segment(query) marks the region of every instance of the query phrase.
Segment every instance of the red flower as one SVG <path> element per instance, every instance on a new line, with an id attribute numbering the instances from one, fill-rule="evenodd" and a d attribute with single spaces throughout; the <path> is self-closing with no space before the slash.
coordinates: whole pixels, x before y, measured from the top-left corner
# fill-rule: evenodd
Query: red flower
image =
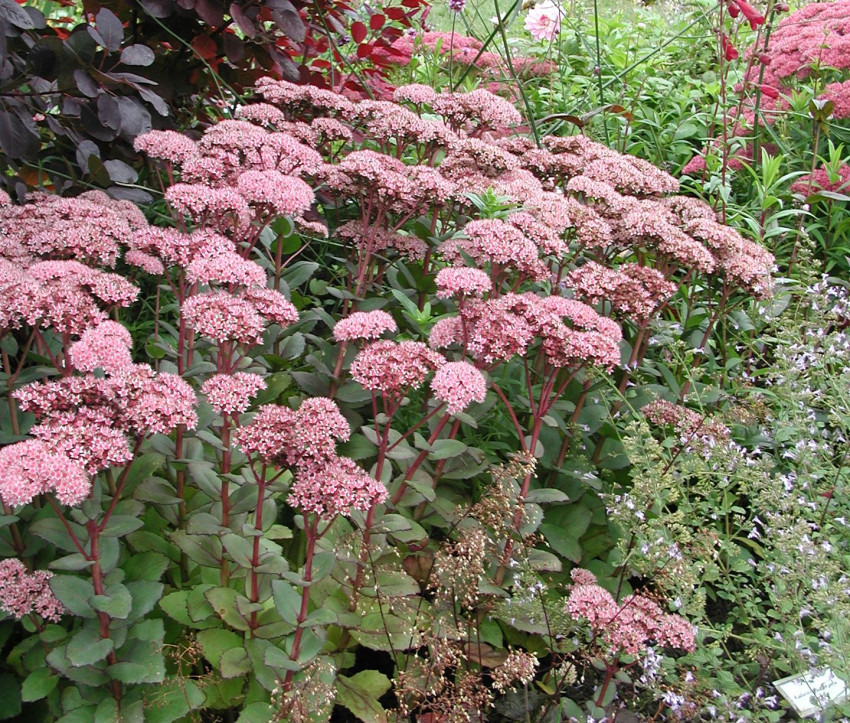
<path id="1" fill-rule="evenodd" d="M 734 16 L 737 14 L 733 14 L 731 9 L 732 5 L 736 6 L 749 22 L 752 29 L 755 30 L 758 25 L 764 24 L 765 20 L 764 16 L 760 14 L 750 5 L 744 0 L 731 0 L 730 11 L 730 15 Z"/>
<path id="2" fill-rule="evenodd" d="M 736 59 L 740 56 L 737 50 L 731 43 L 725 33 L 722 37 L 722 48 L 726 60 L 731 61 Z"/>

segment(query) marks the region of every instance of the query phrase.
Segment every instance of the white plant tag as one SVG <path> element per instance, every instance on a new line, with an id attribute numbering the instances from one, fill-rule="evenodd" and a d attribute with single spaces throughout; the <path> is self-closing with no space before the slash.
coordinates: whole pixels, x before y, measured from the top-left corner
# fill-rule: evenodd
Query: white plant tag
<path id="1" fill-rule="evenodd" d="M 831 669 L 827 668 L 819 671 L 809 672 L 787 677 L 772 683 L 775 687 L 801 717 L 810 717 L 823 711 L 828 705 L 846 700 L 850 695 L 847 683 L 836 675 Z"/>

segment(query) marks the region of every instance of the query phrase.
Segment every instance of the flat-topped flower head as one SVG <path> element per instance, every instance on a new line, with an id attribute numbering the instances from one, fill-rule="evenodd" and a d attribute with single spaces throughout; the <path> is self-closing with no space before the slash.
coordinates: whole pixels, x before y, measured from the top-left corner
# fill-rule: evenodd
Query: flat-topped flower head
<path id="1" fill-rule="evenodd" d="M 261 343 L 265 322 L 263 318 L 251 302 L 223 291 L 217 291 L 195 295 L 189 298 L 181 305 L 181 315 L 187 326 L 203 336 L 220 343 L 232 341 L 251 345 Z"/>
<path id="2" fill-rule="evenodd" d="M 423 343 L 412 341 L 377 341 L 367 346 L 359 352 L 352 363 L 350 371 L 352 378 L 367 389 L 393 397 L 402 396 L 406 390 L 415 389 L 422 385 L 427 375 L 443 364 L 446 360 Z"/>
<path id="3" fill-rule="evenodd" d="M 248 121 L 271 128 L 277 128 L 287 122 L 285 116 L 281 110 L 270 104 L 266 103 L 254 103 L 252 104 L 239 106 L 236 110 L 235 114 L 237 118 Z"/>
<path id="4" fill-rule="evenodd" d="M 368 511 L 373 505 L 383 502 L 386 498 L 387 491 L 383 484 L 371 477 L 351 459 L 344 457 L 334 457 L 321 463 L 306 465 L 296 473 L 287 501 L 291 506 L 306 513 L 314 513 L 326 519 L 330 519 L 339 515 L 349 515 L 352 510 Z"/>
<path id="5" fill-rule="evenodd" d="M 132 360 L 130 352 L 132 345 L 132 338 L 128 330 L 122 325 L 113 321 L 105 321 L 97 326 L 84 331 L 79 341 L 71 345 L 69 349 L 69 357 L 74 368 L 80 371 L 88 372 L 100 368 L 109 373 L 114 373 L 132 364 Z"/>
<path id="6" fill-rule="evenodd" d="M 197 401 L 194 391 L 188 383 L 176 374 L 155 371 L 147 365 L 138 364 L 121 370 L 111 381 L 120 402 L 121 410 L 121 421 L 123 426 L 137 433 L 168 433 L 182 425 L 191 429 L 197 425 L 197 415 L 195 409 Z"/>
<path id="7" fill-rule="evenodd" d="M 414 83 L 397 87 L 393 94 L 393 101 L 400 102 L 406 101 L 415 105 L 430 104 L 438 94 L 430 85 Z"/>
<path id="8" fill-rule="evenodd" d="M 260 375 L 246 372 L 237 372 L 233 374 L 217 374 L 211 377 L 201 386 L 201 390 L 214 410 L 220 414 L 237 414 L 245 412 L 250 404 L 251 399 L 266 388 L 266 383 Z"/>
<path id="9" fill-rule="evenodd" d="M 296 323 L 299 318 L 298 309 L 280 292 L 261 285 L 254 285 L 245 288 L 240 293 L 240 298 L 247 300 L 267 322 L 277 324 L 282 327 L 286 327 Z"/>
<path id="10" fill-rule="evenodd" d="M 251 223 L 253 216 L 245 198 L 233 188 L 213 188 L 202 183 L 176 183 L 167 189 L 165 195 L 167 201 L 178 211 L 184 214 L 200 225 L 206 225 L 223 231 L 232 230 L 236 232 L 244 231 Z"/>
<path id="11" fill-rule="evenodd" d="M 278 80 L 268 77 L 261 77 L 256 82 L 257 92 L 267 101 L 281 108 L 289 118 L 299 118 L 306 114 L 315 115 L 330 115 L 337 114 L 345 117 L 352 112 L 353 106 L 352 102 L 343 96 L 335 92 L 309 85 L 299 85 L 282 79 Z"/>
<path id="12" fill-rule="evenodd" d="M 114 267 L 121 246 L 129 241 L 139 224 L 145 225 L 144 220 L 127 214 L 127 208 L 108 198 L 82 195 L 75 198 L 67 198 L 45 194 L 36 194 L 31 202 L 23 205 L 0 205 L 0 234 L 4 248 L 14 243 L 37 258 L 56 260 L 76 260 L 86 263 Z"/>
<path id="13" fill-rule="evenodd" d="M 464 411 L 473 402 L 482 403 L 486 396 L 487 384 L 482 372 L 469 363 L 463 362 L 449 362 L 441 366 L 436 372 L 431 382 L 432 391 L 437 399 L 447 404 L 447 412 L 454 415 Z"/>
<path id="14" fill-rule="evenodd" d="M 334 338 L 337 342 L 360 340 L 378 340 L 385 332 L 396 332 L 398 328 L 396 322 L 389 313 L 379 310 L 367 312 L 355 312 L 335 324 L 333 331 Z"/>
<path id="15" fill-rule="evenodd" d="M 48 571 L 39 571 L 29 572 L 23 563 L 17 558 L 8 558 L 0 561 L 0 609 L 19 620 L 28 614 L 35 613 L 45 620 L 57 623 L 66 611 L 64 607 L 56 598 L 49 585 L 49 580 L 53 577 L 53 573 Z"/>
<path id="16" fill-rule="evenodd" d="M 120 429 L 100 421 L 88 421 L 87 415 L 62 414 L 56 420 L 32 426 L 29 433 L 45 442 L 54 453 L 62 454 L 82 467 L 90 476 L 110 467 L 124 465 L 132 460 L 133 456 L 126 434 Z"/>
<path id="17" fill-rule="evenodd" d="M 74 261 L 43 261 L 31 265 L 26 269 L 14 265 L 4 264 L 4 281 L 0 283 L 0 299 L 4 303 L 0 312 L 0 321 L 5 328 L 18 328 L 24 323 L 73 335 L 81 335 L 89 328 L 107 320 L 105 309 L 115 306 L 128 306 L 138 296 L 138 288 L 120 275 L 101 271 Z"/>
<path id="18" fill-rule="evenodd" d="M 516 271 L 522 276 L 535 280 L 541 280 L 548 277 L 548 269 L 539 257 L 539 248 L 518 229 L 508 223 L 499 219 L 482 219 L 467 223 L 463 230 L 465 238 L 450 239 L 441 245 L 440 252 L 445 259 L 457 266 L 465 264 L 467 256 L 480 266 L 489 263 L 494 270 Z"/>
<path id="19" fill-rule="evenodd" d="M 634 208 L 622 219 L 621 228 L 628 239 L 656 249 L 676 265 L 689 269 L 694 269 L 707 273 L 713 272 L 716 265 L 715 259 L 704 245 L 663 218 L 659 217 L 658 210 L 650 206 L 641 205 Z"/>
<path id="20" fill-rule="evenodd" d="M 446 298 L 468 296 L 482 296 L 492 290 L 492 283 L 489 275 L 479 269 L 459 267 L 441 269 L 437 274 L 435 281 L 438 298 Z"/>
<path id="21" fill-rule="evenodd" d="M 40 440 L 28 440 L 3 447 L 0 451 L 0 499 L 9 507 L 19 507 L 32 501 L 37 496 L 51 491 L 62 504 L 73 505 L 81 503 L 91 492 L 91 483 L 82 466 L 74 462 L 63 454 L 52 451 L 49 445 Z"/>
<path id="22" fill-rule="evenodd" d="M 188 160 L 199 156 L 199 151 L 196 143 L 185 135 L 169 130 L 153 130 L 136 137 L 134 143 L 135 151 L 143 152 L 151 158 L 174 164 L 181 165 Z"/>
<path id="23" fill-rule="evenodd" d="M 191 283 L 239 285 L 244 286 L 263 286 L 266 282 L 266 271 L 255 262 L 245 259 L 237 253 L 229 250 L 223 253 L 197 258 L 188 264 L 186 268 L 186 279 Z"/>
<path id="24" fill-rule="evenodd" d="M 615 270 L 588 260 L 588 262 L 566 275 L 564 285 L 574 290 L 578 298 L 590 304 L 596 304 L 604 300 L 609 301 L 617 314 L 638 320 L 648 320 L 660 306 L 674 294 L 677 288 L 675 284 L 666 280 L 663 274 L 653 268 L 631 264 L 626 264 Z"/>
<path id="25" fill-rule="evenodd" d="M 614 156 L 607 156 L 590 162 L 583 170 L 583 175 L 592 179 L 610 184 L 620 193 L 638 196 L 653 196 L 679 192 L 679 182 L 672 176 L 647 161 L 625 154 Z"/>
<path id="26" fill-rule="evenodd" d="M 350 435 L 350 426 L 335 403 L 327 398 L 315 397 L 304 400 L 297 411 L 278 405 L 265 405 L 258 410 L 251 423 L 241 428 L 237 435 L 237 444 L 247 454 L 254 454 L 267 463 L 282 466 L 316 465 L 335 458 L 336 441 L 346 441 Z"/>
<path id="27" fill-rule="evenodd" d="M 440 93 L 430 103 L 435 113 L 443 116 L 454 129 L 460 129 L 471 124 L 478 131 L 485 129 L 505 129 L 522 122 L 522 117 L 512 103 L 483 89 L 479 89 L 466 93 Z"/>
<path id="28" fill-rule="evenodd" d="M 258 170 L 242 172 L 237 179 L 237 188 L 240 194 L 252 205 L 262 210 L 276 214 L 289 216 L 302 213 L 309 209 L 315 199 L 314 192 L 308 184 L 299 178 L 285 175 L 275 170 L 258 171 Z"/>

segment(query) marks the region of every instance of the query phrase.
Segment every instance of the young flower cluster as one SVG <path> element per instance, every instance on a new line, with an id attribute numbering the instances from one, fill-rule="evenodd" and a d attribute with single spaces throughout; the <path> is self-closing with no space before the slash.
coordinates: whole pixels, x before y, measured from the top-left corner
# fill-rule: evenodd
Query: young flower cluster
<path id="1" fill-rule="evenodd" d="M 539 663 L 537 657 L 532 653 L 512 650 L 505 661 L 491 672 L 493 687 L 503 693 L 507 691 L 513 684 L 528 685 L 534 679 Z"/>
<path id="2" fill-rule="evenodd" d="M 260 408 L 251 423 L 240 429 L 237 435 L 237 444 L 246 454 L 255 455 L 265 463 L 294 469 L 295 478 L 290 490 L 289 503 L 302 511 L 314 513 L 326 518 L 349 514 L 352 509 L 367 510 L 373 505 L 382 502 L 386 497 L 386 488 L 367 474 L 351 459 L 337 456 L 335 450 L 337 441 L 346 441 L 350 435 L 349 425 L 334 402 L 326 397 L 307 398 L 296 411 L 277 405 L 267 405 Z"/>
<path id="3" fill-rule="evenodd" d="M 623 655 L 636 656 L 653 643 L 691 652 L 695 650 L 696 634 L 694 627 L 679 615 L 665 613 L 658 604 L 645 595 L 638 593 L 627 596 L 618 604 L 609 592 L 597 584 L 595 577 L 586 570 L 577 570 L 572 573 L 574 584 L 566 602 L 566 610 L 573 618 L 585 621 L 608 657 L 615 659 Z"/>
<path id="4" fill-rule="evenodd" d="M 49 586 L 49 580 L 53 577 L 53 573 L 48 571 L 37 571 L 30 573 L 21 561 L 15 558 L 0 560 L 0 609 L 18 619 L 35 612 L 44 620 L 57 623 L 65 612 L 65 608 L 56 598 Z"/>

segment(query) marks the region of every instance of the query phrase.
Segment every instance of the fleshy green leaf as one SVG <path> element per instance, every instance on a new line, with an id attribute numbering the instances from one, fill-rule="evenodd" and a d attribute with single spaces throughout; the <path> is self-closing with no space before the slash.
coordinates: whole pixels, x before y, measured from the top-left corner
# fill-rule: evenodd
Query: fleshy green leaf
<path id="1" fill-rule="evenodd" d="M 42 699 L 48 695 L 57 686 L 59 679 L 49 668 L 45 666 L 37 669 L 28 675 L 24 681 L 21 690 L 21 699 L 25 702 L 30 702 Z"/>

